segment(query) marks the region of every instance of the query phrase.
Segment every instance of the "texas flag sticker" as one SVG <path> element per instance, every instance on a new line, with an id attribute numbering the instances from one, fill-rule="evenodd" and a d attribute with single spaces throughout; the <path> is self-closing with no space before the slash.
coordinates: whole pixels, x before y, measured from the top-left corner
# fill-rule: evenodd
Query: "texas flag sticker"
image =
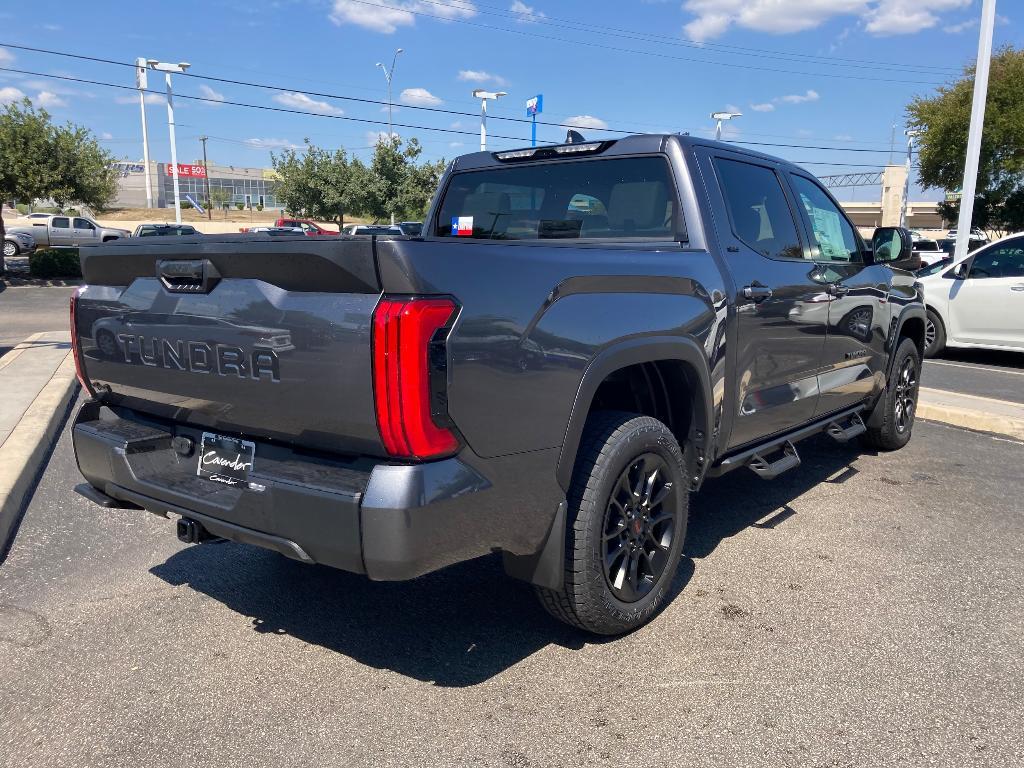
<path id="1" fill-rule="evenodd" d="M 472 236 L 473 232 L 473 216 L 460 216 L 451 218 L 451 236 Z"/>

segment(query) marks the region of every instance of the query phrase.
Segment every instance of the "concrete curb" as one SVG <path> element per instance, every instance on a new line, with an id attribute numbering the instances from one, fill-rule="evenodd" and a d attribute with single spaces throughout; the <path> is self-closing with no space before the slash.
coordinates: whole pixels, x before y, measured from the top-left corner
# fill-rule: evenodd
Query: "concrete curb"
<path id="1" fill-rule="evenodd" d="M 921 387 L 916 415 L 920 418 L 935 421 L 979 431 L 997 434 L 1024 441 L 1024 405 L 1006 401 Z"/>
<path id="2" fill-rule="evenodd" d="M 47 459 L 78 388 L 73 357 L 69 351 L 50 379 L 43 387 L 0 448 L 0 563 L 2 561 L 20 521 L 27 495 L 33 487 L 43 465 Z"/>

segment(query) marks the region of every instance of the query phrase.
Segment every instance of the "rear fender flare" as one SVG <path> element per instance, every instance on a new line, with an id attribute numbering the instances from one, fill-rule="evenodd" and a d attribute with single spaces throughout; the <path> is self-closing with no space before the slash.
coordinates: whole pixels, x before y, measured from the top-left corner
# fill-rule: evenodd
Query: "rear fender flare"
<path id="1" fill-rule="evenodd" d="M 684 454 L 691 486 L 697 487 L 705 474 L 712 438 L 712 396 L 709 367 L 703 348 L 691 338 L 676 336 L 645 336 L 619 342 L 605 349 L 594 358 L 585 370 L 576 394 L 556 469 L 556 477 L 562 489 L 568 491 L 585 424 L 595 395 L 602 382 L 615 371 L 635 364 L 662 361 L 679 361 L 685 364 L 697 383 L 695 391 L 687 392 L 692 415 L 689 435 L 685 436 Z"/>

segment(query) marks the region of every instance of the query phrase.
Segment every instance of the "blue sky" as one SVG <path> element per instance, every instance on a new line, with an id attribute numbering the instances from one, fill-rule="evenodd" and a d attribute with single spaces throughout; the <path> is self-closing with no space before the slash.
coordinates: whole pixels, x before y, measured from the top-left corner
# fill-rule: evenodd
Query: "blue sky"
<path id="1" fill-rule="evenodd" d="M 326 147 L 343 146 L 365 158 L 387 119 L 386 107 L 327 95 L 386 102 L 386 81 L 376 62 L 390 63 L 395 48 L 403 48 L 394 76 L 394 122 L 420 127 L 394 129 L 403 136 L 420 138 L 428 157 L 450 157 L 478 148 L 479 103 L 469 94 L 479 86 L 510 94 L 491 107 L 491 115 L 523 118 L 525 99 L 543 92 L 546 122 L 576 124 L 587 137 L 615 137 L 599 130 L 713 132 L 710 111 L 732 108 L 745 113 L 727 128 L 729 139 L 805 147 L 759 146 L 755 148 L 801 162 L 818 174 L 869 170 L 888 161 L 892 123 L 897 123 L 896 158 L 903 157 L 902 108 L 916 94 L 928 94 L 975 57 L 981 0 L 637 0 L 576 2 L 545 0 L 297 0 L 231 2 L 186 0 L 164 3 L 93 2 L 70 9 L 66 0 L 39 0 L 0 10 L 0 67 L 131 86 L 135 76 L 130 68 L 19 50 L 2 44 L 30 46 L 126 62 L 142 57 L 191 62 L 193 74 L 265 84 L 264 89 L 176 76 L 175 93 L 208 98 L 208 102 L 176 100 L 179 162 L 200 158 L 199 134 L 208 134 L 211 162 L 264 167 L 273 148 L 301 144 L 304 137 Z M 142 155 L 137 97 L 132 91 L 0 71 L 0 103 L 25 94 L 60 120 L 72 120 L 93 130 L 116 156 L 137 160 Z M 996 44 L 1024 45 L 1021 5 L 999 0 Z M 155 94 L 148 108 L 152 159 L 169 160 L 165 106 Z M 491 119 L 489 150 L 529 144 L 529 124 Z M 540 126 L 540 141 L 560 141 L 565 127 Z M 294 110 L 297 114 L 232 106 L 224 100 Z M 417 110 L 414 105 L 470 113 L 457 115 Z M 861 189 L 859 200 L 878 195 L 876 189 Z M 151 76 L 150 88 L 161 90 L 163 82 Z"/>

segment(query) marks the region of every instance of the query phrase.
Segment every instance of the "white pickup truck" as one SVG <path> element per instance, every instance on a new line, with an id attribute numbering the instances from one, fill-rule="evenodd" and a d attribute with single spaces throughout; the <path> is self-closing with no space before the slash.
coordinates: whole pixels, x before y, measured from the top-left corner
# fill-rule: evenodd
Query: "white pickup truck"
<path id="1" fill-rule="evenodd" d="M 8 228 L 8 232 L 22 232 L 32 235 L 38 248 L 57 247 L 73 247 L 110 241 L 116 239 L 130 237 L 131 231 L 123 229 L 103 227 L 88 217 L 78 216 L 55 215 L 44 219 L 33 219 L 29 226 L 15 226 Z"/>

